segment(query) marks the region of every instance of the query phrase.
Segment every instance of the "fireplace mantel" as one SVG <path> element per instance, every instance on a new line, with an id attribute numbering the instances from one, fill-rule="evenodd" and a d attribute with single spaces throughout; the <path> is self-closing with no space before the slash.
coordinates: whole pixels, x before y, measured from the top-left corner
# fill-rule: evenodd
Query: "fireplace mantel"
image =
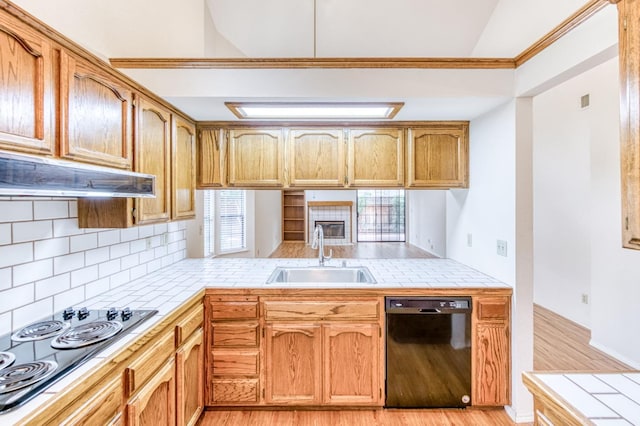
<path id="1" fill-rule="evenodd" d="M 309 206 L 307 207 L 330 207 L 349 206 L 349 207 L 353 206 L 353 202 L 351 201 L 308 201 L 307 205 Z"/>

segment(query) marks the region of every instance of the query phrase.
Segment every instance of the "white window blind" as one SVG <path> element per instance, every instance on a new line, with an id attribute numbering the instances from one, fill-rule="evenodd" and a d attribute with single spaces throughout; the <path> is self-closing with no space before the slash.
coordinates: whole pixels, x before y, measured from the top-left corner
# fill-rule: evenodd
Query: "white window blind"
<path id="1" fill-rule="evenodd" d="M 220 190 L 216 192 L 217 198 L 218 229 L 219 249 L 221 253 L 246 249 L 246 192 L 243 190 Z"/>
<path id="2" fill-rule="evenodd" d="M 207 190 L 203 192 L 204 215 L 203 213 L 203 228 L 204 250 L 204 256 L 211 256 L 215 254 L 215 207 L 214 198 L 215 200 L 214 192 Z"/>

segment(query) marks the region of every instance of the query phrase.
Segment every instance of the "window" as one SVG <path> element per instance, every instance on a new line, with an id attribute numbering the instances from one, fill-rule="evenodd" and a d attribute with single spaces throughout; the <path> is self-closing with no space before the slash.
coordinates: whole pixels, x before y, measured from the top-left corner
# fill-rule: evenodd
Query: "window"
<path id="1" fill-rule="evenodd" d="M 404 190 L 357 190 L 357 223 L 358 229 L 357 238 L 359 242 L 367 241 L 384 242 L 405 242 L 405 194 Z"/>
<path id="2" fill-rule="evenodd" d="M 216 191 L 205 191 L 204 198 L 204 224 L 203 231 L 205 250 L 206 255 L 224 254 L 246 250 L 246 190 L 218 190 Z"/>

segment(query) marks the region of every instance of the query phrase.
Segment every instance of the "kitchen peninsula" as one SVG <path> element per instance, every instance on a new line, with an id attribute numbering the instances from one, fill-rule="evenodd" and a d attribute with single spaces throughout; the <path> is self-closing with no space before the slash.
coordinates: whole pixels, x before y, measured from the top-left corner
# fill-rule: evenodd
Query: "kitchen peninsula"
<path id="1" fill-rule="evenodd" d="M 216 405 L 215 398 L 210 394 L 215 385 L 223 385 L 217 390 L 233 388 L 234 383 L 245 391 L 237 404 L 227 402 L 219 405 L 272 405 L 260 390 L 265 387 L 264 366 L 269 364 L 268 353 L 262 345 L 264 329 L 274 325 L 264 313 L 268 304 L 302 300 L 353 301 L 357 311 L 358 301 L 366 300 L 374 309 L 367 321 L 374 328 L 384 328 L 383 301 L 385 295 L 464 295 L 473 297 L 472 339 L 475 343 L 473 351 L 474 386 L 472 405 L 497 406 L 510 404 L 509 343 L 511 287 L 457 262 L 446 259 L 346 259 L 347 266 L 367 266 L 378 284 L 264 284 L 276 266 L 316 266 L 317 259 L 187 259 L 86 301 L 89 308 L 109 306 L 129 306 L 136 309 L 158 309 L 158 315 L 22 407 L 0 416 L 0 424 L 41 424 L 51 420 L 62 421 L 61 412 L 74 419 L 88 409 L 105 376 L 113 377 L 114 400 L 111 412 L 105 412 L 101 422 L 143 412 L 148 400 L 137 396 L 159 377 L 168 379 L 159 381 L 176 387 L 178 399 L 184 384 L 179 374 L 173 375 L 173 359 L 180 360 L 181 348 L 204 330 L 204 369 L 209 368 L 210 346 L 220 348 L 221 341 L 213 343 L 211 330 L 216 324 L 208 315 L 225 312 L 235 320 L 216 320 L 226 326 L 245 325 L 253 321 L 257 327 L 253 338 L 261 343 L 238 350 L 237 341 L 221 351 L 228 355 L 237 353 L 242 361 L 254 352 L 257 369 L 254 379 L 237 379 L 238 375 L 230 374 L 228 379 L 217 377 L 217 382 L 206 375 L 202 389 L 197 389 L 200 402 L 204 391 L 204 405 Z M 343 328 L 355 323 L 347 318 L 327 318 L 331 314 L 348 312 L 336 308 L 322 318 L 307 317 L 307 321 L 332 324 Z M 383 385 L 368 402 L 336 402 L 349 406 L 384 406 Z M 140 360 L 169 359 L 169 362 L 144 369 Z M 376 362 L 382 358 L 384 343 L 376 330 Z M 247 402 L 247 383 L 255 383 L 255 401 Z M 484 376 L 488 370 L 500 372 L 500 367 L 504 372 L 495 377 Z M 382 363 L 374 363 L 378 368 L 376 377 L 384 377 Z M 181 413 L 179 404 L 172 403 L 166 408 Z M 335 400 L 321 403 L 311 402 L 313 406 L 331 405 Z M 497 342 L 505 347 L 493 348 L 490 342 Z M 167 402 L 175 401 L 169 392 Z M 159 356 L 146 358 L 148 352 Z M 129 401 L 123 395 L 134 395 Z M 339 267 L 336 260 L 329 265 Z M 122 381 L 125 390 L 119 390 Z M 487 365 L 496 362 L 503 365 Z M 251 334 L 241 333 L 244 338 Z M 159 352 L 164 348 L 168 354 Z"/>

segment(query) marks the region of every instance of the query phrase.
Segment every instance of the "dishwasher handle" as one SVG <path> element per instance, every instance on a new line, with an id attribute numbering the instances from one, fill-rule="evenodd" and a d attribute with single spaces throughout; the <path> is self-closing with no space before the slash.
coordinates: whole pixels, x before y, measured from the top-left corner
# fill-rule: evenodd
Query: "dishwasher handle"
<path id="1" fill-rule="evenodd" d="M 472 302 L 470 297 L 458 298 L 418 297 L 387 297 L 385 309 L 386 313 L 391 314 L 450 314 L 461 313 L 463 314 L 472 312 Z"/>

